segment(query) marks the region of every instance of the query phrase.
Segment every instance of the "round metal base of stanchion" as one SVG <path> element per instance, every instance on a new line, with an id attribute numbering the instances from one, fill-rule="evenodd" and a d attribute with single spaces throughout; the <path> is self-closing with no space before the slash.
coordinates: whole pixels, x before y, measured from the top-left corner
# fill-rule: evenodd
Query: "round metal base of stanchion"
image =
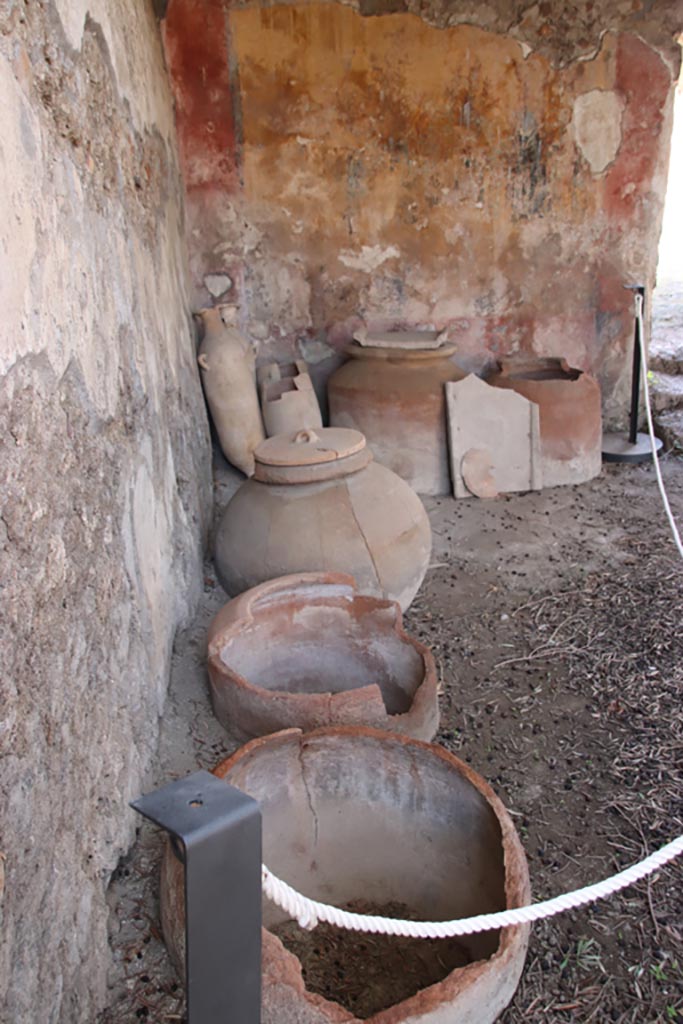
<path id="1" fill-rule="evenodd" d="M 620 433 L 610 433 L 603 435 L 602 450 L 602 457 L 604 462 L 640 463 L 652 459 L 653 449 L 649 434 L 638 433 L 635 445 L 630 442 L 628 435 Z M 655 452 L 659 455 L 663 447 L 663 443 L 660 438 L 655 438 Z"/>

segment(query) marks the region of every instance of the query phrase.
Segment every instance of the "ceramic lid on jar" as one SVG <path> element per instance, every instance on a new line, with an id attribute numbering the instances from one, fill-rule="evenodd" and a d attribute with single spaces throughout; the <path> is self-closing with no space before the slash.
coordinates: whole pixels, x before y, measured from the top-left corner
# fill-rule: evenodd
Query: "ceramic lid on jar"
<path id="1" fill-rule="evenodd" d="M 447 331 L 421 330 L 406 330 L 372 331 L 362 328 L 354 333 L 353 338 L 361 347 L 376 348 L 384 348 L 410 351 L 414 350 L 419 351 L 440 349 L 447 342 Z"/>
<path id="2" fill-rule="evenodd" d="M 279 434 L 260 443 L 254 451 L 256 466 L 255 476 L 257 480 L 272 482 L 307 482 L 344 475 L 366 466 L 372 457 L 363 434 L 354 429 L 331 427 L 301 430 L 296 433 Z"/>
<path id="3" fill-rule="evenodd" d="M 383 360 L 391 362 L 426 363 L 449 358 L 456 352 L 456 344 L 447 340 L 447 331 L 376 331 L 370 332 L 365 327 L 354 333 L 353 340 L 347 349 L 347 354 L 353 358 Z"/>

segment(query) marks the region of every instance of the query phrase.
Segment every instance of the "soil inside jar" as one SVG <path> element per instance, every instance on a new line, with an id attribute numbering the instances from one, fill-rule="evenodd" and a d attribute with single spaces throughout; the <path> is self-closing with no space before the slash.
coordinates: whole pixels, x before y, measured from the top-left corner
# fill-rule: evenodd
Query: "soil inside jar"
<path id="1" fill-rule="evenodd" d="M 360 1019 L 366 1019 L 440 981 L 456 968 L 463 967 L 472 962 L 472 958 L 462 940 L 452 939 L 429 940 L 387 936 L 343 930 L 327 924 L 320 924 L 312 931 L 304 930 L 293 920 L 269 929 L 301 963 L 306 989 L 341 1005 Z M 346 904 L 343 909 L 360 913 L 412 920 L 420 918 L 406 906 L 396 902 L 379 905 L 356 899 Z"/>

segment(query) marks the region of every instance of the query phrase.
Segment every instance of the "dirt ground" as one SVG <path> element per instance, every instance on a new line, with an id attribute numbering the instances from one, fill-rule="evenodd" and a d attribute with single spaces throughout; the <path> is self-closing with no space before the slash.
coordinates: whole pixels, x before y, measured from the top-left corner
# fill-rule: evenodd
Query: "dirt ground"
<path id="1" fill-rule="evenodd" d="M 432 647 L 441 674 L 441 727 L 436 740 L 466 760 L 492 784 L 513 815 L 528 856 L 534 901 L 596 881 L 633 862 L 683 831 L 683 572 L 668 531 L 651 466 L 609 467 L 592 483 L 484 502 L 433 498 L 427 502 L 434 534 L 433 560 L 424 584 L 406 618 L 407 627 Z M 534 926 L 524 976 L 513 1002 L 500 1019 L 505 1024 L 565 1024 L 569 1022 L 683 1022 L 683 868 L 674 863 L 646 882 L 582 911 Z M 158 923 L 157 888 L 160 835 L 143 825 L 137 846 L 119 869 L 110 889 L 112 946 L 111 1001 L 99 1023 L 184 1021 L 182 989 L 166 958 Z M 236 746 L 212 718 L 204 667 L 205 627 L 225 599 L 208 565 L 203 604 L 192 627 L 178 637 L 174 671 L 154 784 L 211 765 Z M 683 523 L 683 458 L 667 455 L 661 462 L 672 506 Z M 218 474 L 217 505 L 225 503 L 236 481 L 224 472 Z"/>

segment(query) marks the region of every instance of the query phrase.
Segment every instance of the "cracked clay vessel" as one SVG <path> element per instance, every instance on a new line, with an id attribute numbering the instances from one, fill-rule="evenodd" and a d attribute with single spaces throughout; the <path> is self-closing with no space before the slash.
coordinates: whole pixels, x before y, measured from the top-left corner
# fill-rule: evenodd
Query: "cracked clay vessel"
<path id="1" fill-rule="evenodd" d="M 572 367 L 563 358 L 518 356 L 502 359 L 487 383 L 497 387 L 511 389 L 538 405 L 539 413 L 543 487 L 583 483 L 600 474 L 602 463 L 602 429 L 601 396 L 598 382 L 587 373 Z"/>
<path id="2" fill-rule="evenodd" d="M 356 428 L 364 433 L 378 461 L 396 473 L 420 494 L 444 495 L 451 493 L 444 384 L 462 379 L 465 375 L 452 360 L 456 347 L 447 343 L 436 348 L 412 349 L 363 345 L 353 342 L 347 350 L 348 361 L 333 373 L 328 382 L 330 421 L 335 426 Z"/>
<path id="3" fill-rule="evenodd" d="M 269 579 L 300 572 L 346 572 L 354 578 L 360 593 L 395 601 L 406 611 L 425 576 L 431 552 L 431 531 L 426 511 L 414 491 L 394 473 L 375 462 L 362 434 L 352 429 L 324 428 L 279 435 L 263 442 L 255 451 L 255 475 L 238 489 L 225 510 L 215 539 L 215 563 L 219 580 L 229 594 L 236 595 Z"/>
<path id="4" fill-rule="evenodd" d="M 279 877 L 310 898 L 341 906 L 360 900 L 370 902 L 376 914 L 396 902 L 417 920 L 448 920 L 527 905 L 530 895 L 526 859 L 510 816 L 486 782 L 468 766 L 441 747 L 366 728 L 320 729 L 306 735 L 292 729 L 250 742 L 213 772 L 258 801 L 263 815 L 263 862 Z M 528 925 L 463 937 L 462 966 L 443 965 L 434 982 L 367 1018 L 366 1024 L 492 1024 L 512 999 L 527 955 Z M 360 1024 L 359 1018 L 344 1006 L 344 983 L 326 997 L 307 988 L 299 960 L 272 932 L 287 916 L 269 901 L 263 902 L 262 1024 Z M 161 913 L 164 938 L 179 970 L 184 960 L 183 866 L 168 845 L 162 868 Z M 379 956 L 369 936 L 358 935 L 357 942 L 366 944 L 368 957 Z M 425 942 L 423 958 L 438 958 L 438 944 Z M 334 963 L 329 963 L 329 976 L 334 977 Z M 215 1024 L 230 1024 L 225 1016 Z"/>
<path id="5" fill-rule="evenodd" d="M 250 738 L 297 726 L 305 731 L 332 725 L 366 725 L 429 740 L 438 728 L 437 682 L 434 660 L 429 650 L 404 632 L 400 607 L 394 602 L 358 594 L 349 575 L 329 573 L 304 573 L 279 578 L 255 587 L 229 602 L 211 622 L 208 639 L 208 666 L 214 712 L 225 727 Z"/>

